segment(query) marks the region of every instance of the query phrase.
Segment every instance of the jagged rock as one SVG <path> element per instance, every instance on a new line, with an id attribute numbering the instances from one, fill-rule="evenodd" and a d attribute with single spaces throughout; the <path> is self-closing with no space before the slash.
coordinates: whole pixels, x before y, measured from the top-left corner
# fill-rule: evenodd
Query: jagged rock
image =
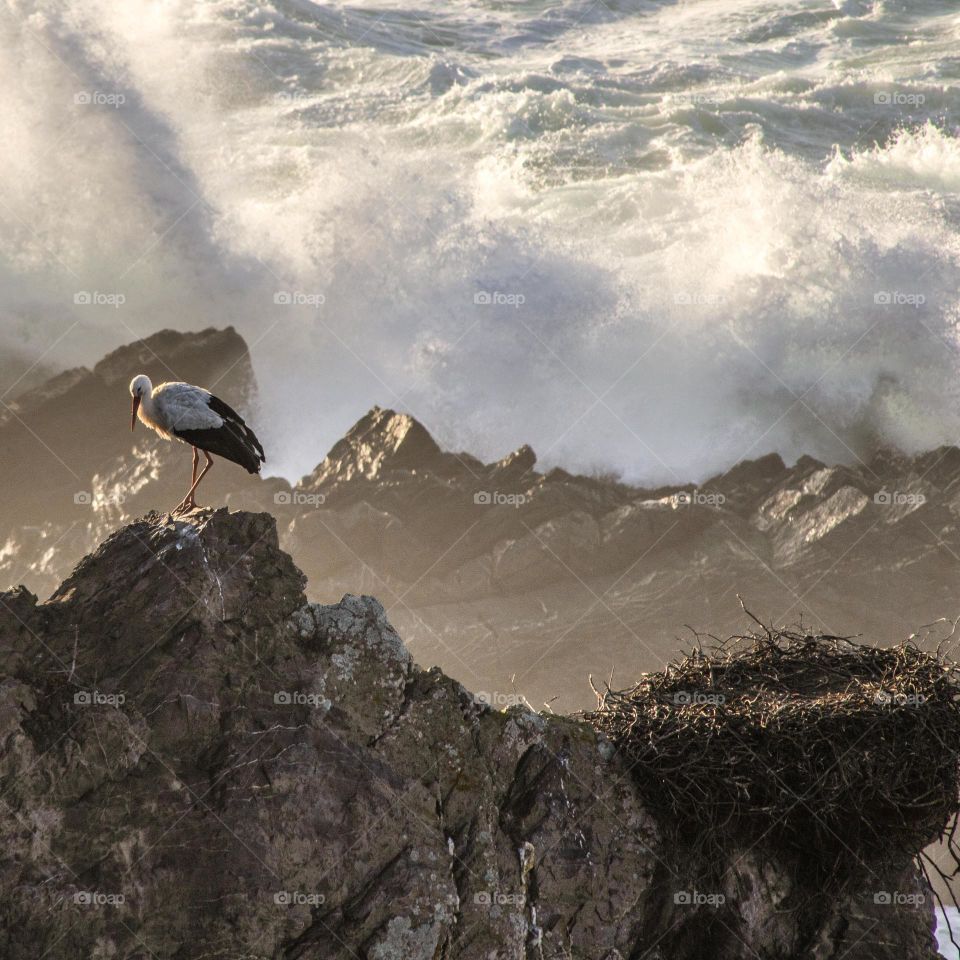
<path id="1" fill-rule="evenodd" d="M 375 407 L 353 426 L 312 473 L 293 488 L 282 479 L 260 479 L 224 464 L 204 480 L 204 502 L 275 514 L 283 543 L 309 578 L 310 600 L 329 601 L 357 589 L 379 594 L 416 656 L 464 681 L 509 690 L 513 678 L 531 702 L 555 701 L 555 708 L 587 707 L 591 697 L 581 675 L 657 668 L 674 652 L 686 626 L 727 635 L 739 625 L 738 593 L 771 621 L 803 621 L 836 633 L 862 632 L 880 643 L 896 642 L 937 618 L 956 619 L 960 568 L 960 450 L 949 446 L 912 457 L 883 450 L 867 464 L 828 465 L 807 456 L 788 466 L 775 453 L 742 463 L 703 483 L 646 490 L 603 476 L 577 476 L 558 467 L 537 469 L 536 454 L 526 445 L 492 463 L 441 449 L 424 425 L 402 412 Z M 0 430 L 0 479 L 6 494 L 0 509 L 0 586 L 24 582 L 43 598 L 114 528 L 152 510 L 166 510 L 183 496 L 189 476 L 189 452 L 142 431 L 128 432 L 126 382 L 140 368 L 158 380 L 176 376 L 212 385 L 241 407 L 256 393 L 243 339 L 230 329 L 186 334 L 167 331 L 114 352 L 92 370 L 69 371 L 21 395 Z M 269 425 L 257 424 L 266 443 L 270 470 Z"/>
<path id="2" fill-rule="evenodd" d="M 206 378 L 233 385 L 244 394 L 252 388 L 253 381 L 247 344 L 232 326 L 221 331 L 211 327 L 193 334 L 165 329 L 146 339 L 137 341 L 114 350 L 94 366 L 93 374 L 107 385 L 125 388 L 131 379 L 130 370 L 134 368 L 147 374 L 155 383 L 175 379 L 197 382 Z"/>
<path id="3" fill-rule="evenodd" d="M 775 539 L 774 554 L 780 562 L 787 563 L 799 556 L 803 548 L 822 541 L 841 525 L 850 523 L 859 518 L 871 501 L 862 491 L 852 486 L 843 486 L 827 499 L 801 515 L 795 523 L 785 525 Z"/>
<path id="4" fill-rule="evenodd" d="M 747 505 L 773 484 L 782 479 L 787 470 L 786 465 L 778 454 L 772 453 L 755 460 L 746 460 L 733 467 L 725 473 L 708 481 L 704 486 L 721 491 L 729 501 L 737 505 Z"/>
<path id="5" fill-rule="evenodd" d="M 493 465 L 492 474 L 503 483 L 521 482 L 532 472 L 537 460 L 536 454 L 530 446 L 525 444 Z"/>
<path id="6" fill-rule="evenodd" d="M 410 416 L 374 407 L 332 448 L 325 459 L 301 485 L 304 490 L 325 491 L 332 487 L 358 480 L 373 481 L 392 471 L 410 471 L 428 469 L 437 462 L 445 459 L 435 441 L 419 422 Z"/>
<path id="7" fill-rule="evenodd" d="M 800 869 L 761 844 L 748 851 L 733 849 L 724 870 L 722 913 L 697 899 L 691 856 L 643 806 L 636 772 L 592 728 L 575 719 L 540 713 L 493 690 L 472 693 L 436 669 L 421 671 L 374 598 L 348 595 L 332 606 L 305 602 L 303 577 L 279 546 L 274 521 L 268 515 L 207 510 L 177 520 L 153 514 L 115 532 L 42 604 L 25 589 L 0 595 L 0 834 L 7 855 L 0 876 L 0 954 L 10 960 L 92 957 L 211 957 L 415 960 L 534 957 L 555 960 L 660 956 L 671 960 L 846 957 L 850 960 L 930 960 L 930 904 L 900 909 L 846 896 L 811 928 L 809 915 L 783 908 L 813 898 Z M 905 851 L 900 873 L 870 878 L 884 890 L 915 891 L 914 869 Z"/>

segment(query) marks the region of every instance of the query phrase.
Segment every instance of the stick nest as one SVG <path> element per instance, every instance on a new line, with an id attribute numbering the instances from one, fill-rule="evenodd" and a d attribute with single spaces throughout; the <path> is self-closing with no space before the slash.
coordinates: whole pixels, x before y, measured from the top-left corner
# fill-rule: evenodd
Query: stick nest
<path id="1" fill-rule="evenodd" d="M 958 761 L 960 757 L 960 670 L 940 652 L 924 652 L 909 641 L 893 648 L 873 648 L 842 637 L 768 628 L 754 618 L 760 629 L 687 654 L 658 673 L 646 674 L 630 689 L 597 691 L 598 707 L 584 718 L 614 742 L 626 759 L 649 805 L 698 837 L 711 836 L 718 844 L 733 833 L 757 836 L 769 834 L 814 856 L 853 850 L 861 855 L 885 851 L 914 854 L 942 834 L 958 806 Z"/>

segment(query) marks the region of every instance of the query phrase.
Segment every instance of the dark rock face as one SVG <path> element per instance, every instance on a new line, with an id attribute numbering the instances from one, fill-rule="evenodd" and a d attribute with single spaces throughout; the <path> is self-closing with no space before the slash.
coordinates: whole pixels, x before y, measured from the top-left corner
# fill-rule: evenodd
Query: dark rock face
<path id="1" fill-rule="evenodd" d="M 829 958 L 911 960 L 932 957 L 929 903 L 924 903 L 907 852 L 892 876 L 863 863 L 863 885 L 826 901 L 804 881 L 804 870 L 763 845 L 730 851 L 715 888 L 698 887 L 689 856 L 642 804 L 639 777 L 590 727 L 575 720 L 503 705 L 493 694 L 472 695 L 437 669 L 419 670 L 376 599 L 349 595 L 333 606 L 305 602 L 303 576 L 278 546 L 275 522 L 267 515 L 215 511 L 174 520 L 152 514 L 111 535 L 44 604 L 23 588 L 0 595 L 0 828 L 5 855 L 0 880 L 0 955 L 11 960 L 100 957 L 424 960 L 698 958 Z"/>

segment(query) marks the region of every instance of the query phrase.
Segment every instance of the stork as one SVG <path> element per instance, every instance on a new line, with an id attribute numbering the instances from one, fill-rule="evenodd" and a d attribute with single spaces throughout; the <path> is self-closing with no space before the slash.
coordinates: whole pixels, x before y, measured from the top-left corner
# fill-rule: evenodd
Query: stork
<path id="1" fill-rule="evenodd" d="M 243 467 L 251 474 L 259 473 L 261 465 L 265 460 L 263 448 L 253 432 L 229 405 L 203 388 L 183 382 L 164 382 L 154 388 L 147 375 L 140 374 L 134 377 L 129 386 L 131 398 L 131 432 L 138 419 L 168 441 L 175 439 L 190 444 L 193 450 L 193 465 L 190 490 L 172 513 L 185 512 L 196 507 L 195 492 L 212 465 L 212 452 Z M 205 454 L 206 462 L 201 472 L 197 475 L 200 450 Z"/>

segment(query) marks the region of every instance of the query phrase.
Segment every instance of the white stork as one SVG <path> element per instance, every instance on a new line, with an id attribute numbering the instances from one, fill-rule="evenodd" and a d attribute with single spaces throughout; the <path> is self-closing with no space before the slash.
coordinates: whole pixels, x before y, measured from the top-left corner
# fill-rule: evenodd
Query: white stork
<path id="1" fill-rule="evenodd" d="M 185 497 L 174 509 L 174 513 L 190 510 L 197 506 L 194 496 L 197 487 L 212 465 L 211 452 L 240 465 L 250 473 L 258 473 L 265 458 L 263 448 L 253 432 L 230 406 L 203 388 L 183 382 L 164 382 L 154 388 L 147 375 L 140 374 L 133 378 L 129 387 L 131 398 L 131 432 L 138 417 L 143 423 L 168 440 L 177 439 L 193 447 L 193 465 L 190 489 Z M 199 450 L 204 452 L 206 462 L 198 477 Z"/>

